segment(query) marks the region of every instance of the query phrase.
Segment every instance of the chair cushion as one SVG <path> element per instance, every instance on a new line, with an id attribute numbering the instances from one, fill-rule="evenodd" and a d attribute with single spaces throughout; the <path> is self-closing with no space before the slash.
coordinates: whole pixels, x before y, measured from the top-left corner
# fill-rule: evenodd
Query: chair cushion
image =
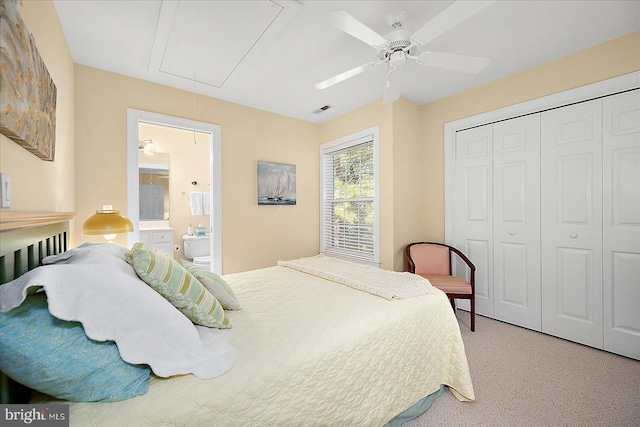
<path id="1" fill-rule="evenodd" d="M 449 248 L 445 246 L 430 244 L 417 244 L 410 247 L 410 254 L 415 266 L 415 273 L 417 274 L 450 275 L 449 252 Z"/>
<path id="2" fill-rule="evenodd" d="M 419 274 L 428 280 L 435 287 L 441 290 L 446 293 L 468 294 L 472 294 L 472 289 L 470 283 L 463 279 L 454 276 L 446 275 L 431 275 Z"/>

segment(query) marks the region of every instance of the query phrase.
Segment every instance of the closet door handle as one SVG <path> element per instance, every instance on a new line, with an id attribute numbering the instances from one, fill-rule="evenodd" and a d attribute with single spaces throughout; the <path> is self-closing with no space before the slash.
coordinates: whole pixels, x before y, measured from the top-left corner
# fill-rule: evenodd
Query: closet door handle
<path id="1" fill-rule="evenodd" d="M 578 236 L 578 234 L 576 233 L 570 233 L 569 237 L 573 239 L 577 238 Z"/>

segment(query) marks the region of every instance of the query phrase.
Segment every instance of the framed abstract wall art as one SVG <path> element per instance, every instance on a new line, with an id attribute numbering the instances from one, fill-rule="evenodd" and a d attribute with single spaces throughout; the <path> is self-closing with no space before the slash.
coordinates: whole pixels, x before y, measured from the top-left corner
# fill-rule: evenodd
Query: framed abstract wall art
<path id="1" fill-rule="evenodd" d="M 296 205 L 297 201 L 296 190 L 296 166 L 289 164 L 262 161 L 258 161 L 258 167 L 257 171 L 258 179 L 258 205 Z"/>
<path id="2" fill-rule="evenodd" d="M 35 40 L 29 33 L 18 12 L 18 2 L 0 0 L 0 132 L 19 144 L 43 160 L 53 161 L 55 152 L 55 137 L 57 89 L 36 47 Z"/>

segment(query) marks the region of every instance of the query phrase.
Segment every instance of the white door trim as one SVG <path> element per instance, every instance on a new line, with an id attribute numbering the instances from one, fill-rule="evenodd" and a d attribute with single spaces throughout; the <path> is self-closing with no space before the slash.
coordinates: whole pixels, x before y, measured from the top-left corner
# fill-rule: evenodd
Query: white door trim
<path id="1" fill-rule="evenodd" d="M 542 111 L 617 93 L 640 87 L 640 71 L 632 73 L 562 92 L 492 111 L 472 116 L 445 124 L 444 129 L 445 196 L 445 243 L 452 244 L 455 240 L 454 208 L 455 184 L 455 142 L 456 132 L 465 129 Z"/>
<path id="2" fill-rule="evenodd" d="M 130 247 L 139 240 L 139 200 L 138 187 L 139 183 L 138 166 L 139 146 L 138 126 L 140 122 L 166 126 L 210 134 L 210 155 L 211 209 L 210 224 L 212 235 L 210 252 L 212 256 L 211 270 L 221 275 L 222 271 L 222 192 L 221 179 L 222 175 L 221 154 L 221 127 L 218 125 L 128 108 L 127 113 L 127 178 L 128 206 L 127 215 L 134 224 L 134 231 L 128 234 L 128 243 Z"/>

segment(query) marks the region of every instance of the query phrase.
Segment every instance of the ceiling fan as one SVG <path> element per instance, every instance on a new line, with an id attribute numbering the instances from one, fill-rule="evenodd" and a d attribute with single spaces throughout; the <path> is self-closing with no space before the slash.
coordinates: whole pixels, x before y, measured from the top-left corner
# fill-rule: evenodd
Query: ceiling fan
<path id="1" fill-rule="evenodd" d="M 387 19 L 393 30 L 383 37 L 373 30 L 346 12 L 342 11 L 333 13 L 328 18 L 329 23 L 339 29 L 373 47 L 376 51 L 377 60 L 359 66 L 318 83 L 314 86 L 319 89 L 324 89 L 383 64 L 388 64 L 388 69 L 384 97 L 384 103 L 391 103 L 400 98 L 400 80 L 401 68 L 407 59 L 415 60 L 417 64 L 470 73 L 477 73 L 483 70 L 489 63 L 489 59 L 479 57 L 440 52 L 426 51 L 418 53 L 418 48 L 428 43 L 440 35 L 474 15 L 496 1 L 494 0 L 479 0 L 477 1 L 455 1 L 442 12 L 428 22 L 412 35 L 401 27 L 405 17 L 403 12 L 390 15 Z"/>

